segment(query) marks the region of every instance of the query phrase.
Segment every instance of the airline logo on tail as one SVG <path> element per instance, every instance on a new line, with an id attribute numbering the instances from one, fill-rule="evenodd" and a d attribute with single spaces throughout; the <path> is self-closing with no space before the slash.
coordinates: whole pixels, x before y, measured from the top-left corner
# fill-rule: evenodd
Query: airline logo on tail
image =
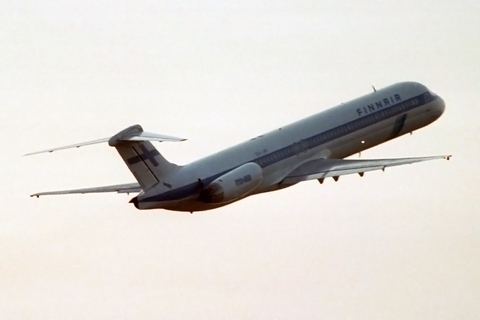
<path id="1" fill-rule="evenodd" d="M 155 149 L 149 150 L 147 149 L 144 144 L 140 144 L 140 148 L 142 152 L 143 153 L 128 159 L 127 160 L 128 164 L 131 165 L 144 161 L 149 160 L 154 167 L 157 167 L 159 164 L 155 158 L 155 156 L 157 156 L 160 154 L 158 150 L 154 148 Z"/>

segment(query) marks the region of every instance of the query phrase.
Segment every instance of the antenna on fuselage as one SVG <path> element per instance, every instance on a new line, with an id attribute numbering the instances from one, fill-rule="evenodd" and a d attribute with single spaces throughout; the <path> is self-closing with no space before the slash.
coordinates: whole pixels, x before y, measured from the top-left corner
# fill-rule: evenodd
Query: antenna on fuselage
<path id="1" fill-rule="evenodd" d="M 374 86 L 373 84 L 372 87 L 375 93 L 377 91 L 375 87 Z"/>

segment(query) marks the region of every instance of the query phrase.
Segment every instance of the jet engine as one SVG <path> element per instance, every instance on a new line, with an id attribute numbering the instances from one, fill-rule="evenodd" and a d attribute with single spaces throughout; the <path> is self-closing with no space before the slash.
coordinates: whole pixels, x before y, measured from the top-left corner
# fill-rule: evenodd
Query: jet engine
<path id="1" fill-rule="evenodd" d="M 205 203 L 218 203 L 234 201 L 244 196 L 252 191 L 260 184 L 263 179 L 263 172 L 261 167 L 257 163 L 249 162 L 219 177 L 212 182 L 200 192 L 199 200 Z"/>

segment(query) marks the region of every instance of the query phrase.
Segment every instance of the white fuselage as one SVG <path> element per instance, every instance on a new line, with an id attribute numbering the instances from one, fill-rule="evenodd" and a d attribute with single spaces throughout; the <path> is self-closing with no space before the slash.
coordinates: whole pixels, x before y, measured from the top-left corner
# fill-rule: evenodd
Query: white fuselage
<path id="1" fill-rule="evenodd" d="M 206 185 L 223 174 L 249 162 L 257 163 L 263 169 L 263 180 L 249 195 L 276 190 L 290 186 L 281 182 L 291 172 L 308 161 L 319 159 L 341 159 L 349 156 L 430 124 L 441 116 L 445 108 L 443 100 L 428 90 L 424 85 L 413 82 L 402 82 L 371 93 L 244 142 L 183 166 L 163 179 L 158 185 L 138 195 L 137 207 L 141 209 L 163 208 L 178 211 L 199 211 L 213 209 L 232 202 L 210 204 L 199 201 L 198 196 L 202 185 Z"/>

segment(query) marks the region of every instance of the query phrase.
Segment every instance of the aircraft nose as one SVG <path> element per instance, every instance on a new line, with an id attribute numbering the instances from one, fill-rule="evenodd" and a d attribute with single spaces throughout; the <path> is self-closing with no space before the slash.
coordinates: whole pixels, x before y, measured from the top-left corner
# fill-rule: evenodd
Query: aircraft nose
<path id="1" fill-rule="evenodd" d="M 445 102 L 440 96 L 436 96 L 432 104 L 431 103 L 431 107 L 430 111 L 435 120 L 437 119 L 444 113 L 445 109 Z"/>
<path id="2" fill-rule="evenodd" d="M 445 101 L 440 97 L 438 97 L 438 98 L 435 105 L 435 110 L 437 114 L 438 112 L 438 116 L 440 116 L 444 113 L 445 109 Z"/>

